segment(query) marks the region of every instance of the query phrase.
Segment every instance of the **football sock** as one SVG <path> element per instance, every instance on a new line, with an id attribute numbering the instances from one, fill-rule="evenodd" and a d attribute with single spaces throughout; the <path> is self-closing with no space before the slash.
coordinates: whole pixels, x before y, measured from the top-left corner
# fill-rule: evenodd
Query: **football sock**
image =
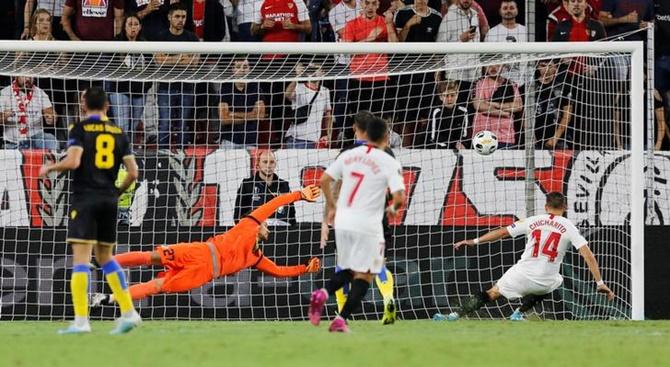
<path id="1" fill-rule="evenodd" d="M 345 319 L 349 319 L 352 313 L 358 310 L 362 303 L 362 301 L 366 294 L 371 284 L 362 279 L 354 279 L 351 284 L 351 289 L 347 298 L 347 300 L 340 314 L 341 317 Z"/>
<path id="2" fill-rule="evenodd" d="M 547 294 L 543 295 L 532 295 L 526 296 L 522 298 L 522 304 L 519 308 L 520 312 L 524 313 L 531 309 L 538 303 L 542 301 L 543 299 L 547 297 Z"/>
<path id="3" fill-rule="evenodd" d="M 120 308 L 122 315 L 134 311 L 134 308 L 130 294 L 128 290 L 128 286 L 122 269 L 116 260 L 113 259 L 102 265 L 102 270 L 106 277 L 107 282 L 113 292 L 114 298 Z"/>
<path id="4" fill-rule="evenodd" d="M 88 301 L 88 292 L 91 270 L 88 264 L 79 264 L 73 266 L 71 277 L 70 287 L 75 317 L 75 322 L 79 327 L 86 323 L 88 319 L 89 306 Z"/>
<path id="5" fill-rule="evenodd" d="M 379 274 L 375 277 L 375 281 L 378 288 L 384 300 L 385 301 L 389 300 L 393 298 L 393 294 L 394 282 L 393 274 L 384 266 Z"/>
<path id="6" fill-rule="evenodd" d="M 478 310 L 483 306 L 491 300 L 488 295 L 485 291 L 481 291 L 471 296 L 466 303 L 461 306 L 461 310 L 458 312 L 462 315 L 467 315 Z"/>
<path id="7" fill-rule="evenodd" d="M 118 263 L 122 267 L 127 267 L 142 266 L 151 265 L 151 252 L 147 251 L 148 252 L 136 251 L 129 252 L 115 255 L 114 258 Z"/>
<path id="8" fill-rule="evenodd" d="M 160 292 L 160 289 L 156 285 L 154 281 L 151 281 L 137 284 L 130 286 L 129 290 L 131 298 L 134 300 L 142 299 Z"/>
<path id="9" fill-rule="evenodd" d="M 333 294 L 339 289 L 343 287 L 345 283 L 350 283 L 354 275 L 348 270 L 343 270 L 332 275 L 329 281 L 326 285 L 325 288 L 329 295 Z"/>

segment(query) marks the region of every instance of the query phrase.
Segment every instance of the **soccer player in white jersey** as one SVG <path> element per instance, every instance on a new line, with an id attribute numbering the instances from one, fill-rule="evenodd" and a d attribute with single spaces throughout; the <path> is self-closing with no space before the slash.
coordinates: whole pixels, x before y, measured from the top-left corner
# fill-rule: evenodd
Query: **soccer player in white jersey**
<path id="1" fill-rule="evenodd" d="M 552 192 L 547 195 L 545 207 L 546 213 L 515 222 L 511 225 L 487 233 L 477 239 L 460 241 L 453 246 L 456 251 L 465 245 L 471 246 L 494 241 L 511 236 L 527 235 L 528 240 L 524 252 L 518 262 L 504 273 L 500 280 L 490 289 L 472 296 L 461 308 L 459 312 L 453 312 L 447 316 L 447 320 L 456 320 L 462 315 L 471 314 L 487 303 L 497 300 L 501 295 L 508 299 L 522 299 L 522 304 L 509 318 L 514 321 L 524 320 L 524 313 L 550 294 L 562 284 L 563 278 L 559 273 L 563 258 L 571 244 L 584 259 L 597 285 L 597 292 L 605 294 L 611 302 L 614 298 L 614 294 L 607 286 L 602 279 L 597 261 L 584 238 L 570 220 L 562 216 L 566 209 L 566 198 L 562 193 Z M 444 319 L 437 314 L 434 319 Z"/>
<path id="2" fill-rule="evenodd" d="M 360 306 L 376 274 L 380 272 L 384 264 L 384 254 L 385 244 L 382 221 L 385 211 L 385 196 L 387 187 L 392 194 L 392 203 L 386 210 L 394 214 L 404 204 L 404 186 L 400 162 L 383 151 L 386 145 L 388 130 L 384 120 L 374 117 L 367 125 L 368 143 L 343 152 L 325 172 L 322 176 L 321 183 L 326 200 L 327 222 L 334 227 L 337 246 L 337 265 L 343 270 L 334 274 L 324 288 L 316 290 L 311 294 L 309 313 L 311 323 L 316 326 L 319 324 L 324 305 L 328 298 L 349 281 L 351 287 L 347 299 L 340 313 L 332 322 L 329 328 L 330 332 L 348 332 L 347 320 Z M 339 179 L 342 183 L 336 204 L 331 184 Z"/>

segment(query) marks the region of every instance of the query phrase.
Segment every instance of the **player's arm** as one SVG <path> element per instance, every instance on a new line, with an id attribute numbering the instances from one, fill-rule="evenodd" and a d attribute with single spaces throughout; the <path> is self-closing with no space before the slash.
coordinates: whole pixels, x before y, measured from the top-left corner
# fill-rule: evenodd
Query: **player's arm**
<path id="1" fill-rule="evenodd" d="M 495 230 L 489 232 L 480 237 L 473 239 L 468 239 L 457 242 L 454 246 L 454 250 L 458 250 L 465 245 L 469 246 L 473 246 L 477 245 L 481 243 L 486 243 L 491 242 L 510 237 L 510 233 L 506 227 L 502 227 Z"/>
<path id="2" fill-rule="evenodd" d="M 614 292 L 609 289 L 602 279 L 597 260 L 587 244 L 585 244 L 578 249 L 579 253 L 582 257 L 586 263 L 597 285 L 597 291 L 606 295 L 609 301 L 613 300 L 615 296 Z"/>
<path id="3" fill-rule="evenodd" d="M 264 204 L 249 214 L 248 216 L 259 223 L 261 223 L 270 217 L 278 208 L 292 203 L 299 200 L 304 200 L 314 202 L 320 195 L 321 190 L 316 185 L 309 185 L 301 190 L 279 196 Z"/>
<path id="4" fill-rule="evenodd" d="M 45 165 L 40 168 L 39 175 L 40 178 L 46 177 L 49 173 L 54 171 L 59 172 L 76 169 L 80 166 L 81 162 L 81 158 L 83 153 L 83 148 L 80 146 L 71 146 L 66 150 L 66 155 L 63 159 L 58 162 Z"/>
<path id="5" fill-rule="evenodd" d="M 277 278 L 286 277 L 294 277 L 302 275 L 306 273 L 313 273 L 320 270 L 320 261 L 317 257 L 310 259 L 307 265 L 303 264 L 292 266 L 278 266 L 271 260 L 264 256 L 260 260 L 256 265 L 255 268 L 264 273 Z"/>
<path id="6" fill-rule="evenodd" d="M 321 177 L 320 185 L 323 189 L 324 199 L 325 197 L 326 205 L 325 221 L 328 225 L 333 224 L 336 207 L 336 201 L 335 196 L 332 185 L 335 179 L 326 172 L 324 172 Z"/>
<path id="7" fill-rule="evenodd" d="M 139 171 L 134 155 L 128 155 L 123 157 L 123 161 L 127 171 L 127 174 L 120 186 L 118 188 L 120 193 L 124 193 L 137 179 L 139 175 Z"/>

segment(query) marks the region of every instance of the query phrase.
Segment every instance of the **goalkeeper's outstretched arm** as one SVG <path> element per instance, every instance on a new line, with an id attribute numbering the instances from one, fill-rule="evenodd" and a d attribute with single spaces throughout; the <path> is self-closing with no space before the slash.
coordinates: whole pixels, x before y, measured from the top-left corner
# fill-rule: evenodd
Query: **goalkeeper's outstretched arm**
<path id="1" fill-rule="evenodd" d="M 609 301 L 613 300 L 615 296 L 614 292 L 609 289 L 602 279 L 598 263 L 594 255 L 587 244 L 579 248 L 579 252 L 585 261 L 597 285 L 597 291 L 606 295 Z"/>
<path id="2" fill-rule="evenodd" d="M 320 196 L 321 191 L 317 186 L 311 185 L 297 191 L 287 194 L 281 195 L 275 198 L 256 209 L 248 215 L 259 223 L 263 222 L 273 215 L 276 210 L 281 207 L 292 203 L 299 200 L 314 201 Z"/>
<path id="3" fill-rule="evenodd" d="M 264 256 L 263 256 L 255 267 L 255 268 L 264 273 L 277 278 L 288 277 L 296 277 L 308 273 L 316 272 L 320 270 L 320 260 L 317 258 L 312 258 L 306 265 L 302 264 L 295 266 L 278 266 L 271 260 Z"/>
<path id="4" fill-rule="evenodd" d="M 476 244 L 490 242 L 509 237 L 510 235 L 506 227 L 502 227 L 495 230 L 489 232 L 480 237 L 473 239 L 468 239 L 457 242 L 454 246 L 454 250 L 459 250 L 463 245 L 471 246 L 478 245 Z"/>

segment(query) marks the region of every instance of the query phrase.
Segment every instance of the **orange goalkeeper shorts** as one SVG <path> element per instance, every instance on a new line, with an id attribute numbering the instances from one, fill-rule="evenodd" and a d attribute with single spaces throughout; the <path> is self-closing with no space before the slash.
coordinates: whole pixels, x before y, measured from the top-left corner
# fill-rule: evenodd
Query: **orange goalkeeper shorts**
<path id="1" fill-rule="evenodd" d="M 199 287 L 209 282 L 213 279 L 213 261 L 212 252 L 206 242 L 195 242 L 191 243 L 182 243 L 166 246 L 159 246 L 155 249 L 159 254 L 161 258 L 161 263 L 167 268 L 166 271 L 158 275 L 165 280 L 160 290 L 166 293 L 175 293 L 188 291 Z"/>

